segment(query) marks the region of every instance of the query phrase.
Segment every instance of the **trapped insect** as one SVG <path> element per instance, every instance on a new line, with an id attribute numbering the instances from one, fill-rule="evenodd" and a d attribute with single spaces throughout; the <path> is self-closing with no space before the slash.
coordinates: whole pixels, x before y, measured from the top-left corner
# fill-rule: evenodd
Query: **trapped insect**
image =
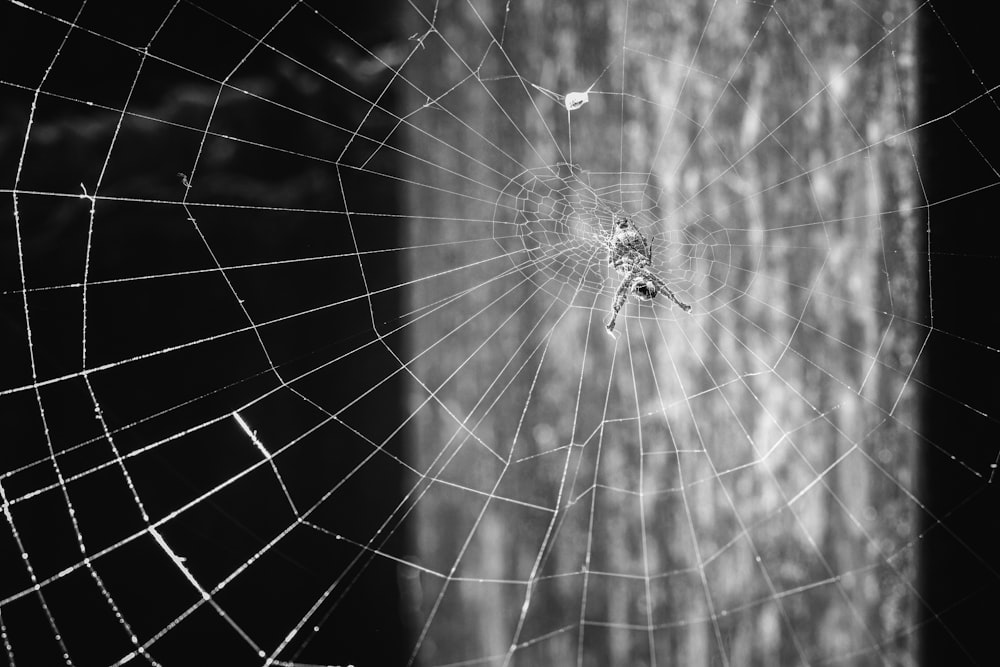
<path id="1" fill-rule="evenodd" d="M 607 249 L 609 265 L 616 270 L 622 281 L 616 292 L 610 317 L 605 324 L 608 332 L 613 334 L 618 314 L 630 293 L 643 300 L 652 300 L 661 290 L 674 303 L 685 311 L 691 311 L 691 305 L 681 301 L 652 270 L 652 246 L 630 218 L 622 214 L 616 214 L 614 220 L 612 232 L 602 232 Z"/>

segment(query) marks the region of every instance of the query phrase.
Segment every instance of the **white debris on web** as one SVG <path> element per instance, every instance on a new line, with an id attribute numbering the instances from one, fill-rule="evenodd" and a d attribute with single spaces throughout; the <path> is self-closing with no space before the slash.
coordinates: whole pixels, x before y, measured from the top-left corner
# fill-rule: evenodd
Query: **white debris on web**
<path id="1" fill-rule="evenodd" d="M 589 95 L 594 89 L 596 85 L 612 65 L 614 61 L 607 65 L 598 77 L 583 91 L 572 91 L 564 95 L 543 87 L 532 82 L 528 82 L 532 87 L 541 92 L 548 98 L 565 107 L 568 113 L 579 109 L 590 101 Z"/>
<path id="2" fill-rule="evenodd" d="M 244 418 L 237 412 L 233 412 L 232 415 L 242 430 L 248 437 L 256 448 L 260 451 L 272 470 L 293 513 L 298 517 L 298 509 L 271 453 L 257 435 L 257 431 L 251 428 Z"/>
<path id="3" fill-rule="evenodd" d="M 238 412 L 234 412 L 233 416 L 241 428 L 250 439 L 255 446 L 259 449 L 266 459 L 271 460 L 271 454 L 266 448 L 257 436 L 257 432 L 251 428 Z"/>
<path id="4" fill-rule="evenodd" d="M 582 92 L 572 92 L 565 95 L 564 104 L 568 111 L 573 111 L 578 109 L 589 101 L 589 93 L 593 86 L 586 91 Z"/>

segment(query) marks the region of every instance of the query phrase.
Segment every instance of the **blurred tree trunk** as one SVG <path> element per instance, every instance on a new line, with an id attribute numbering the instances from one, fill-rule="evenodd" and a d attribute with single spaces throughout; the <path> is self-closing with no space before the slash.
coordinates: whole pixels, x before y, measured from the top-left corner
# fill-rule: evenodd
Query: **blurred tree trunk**
<path id="1" fill-rule="evenodd" d="M 445 577 L 422 575 L 409 591 L 420 660 L 432 664 L 492 656 L 501 665 L 514 642 L 513 664 L 722 664 L 785 665 L 852 654 L 853 664 L 909 664 L 909 599 L 913 568 L 910 506 L 899 486 L 913 481 L 907 424 L 915 399 L 908 391 L 896 406 L 918 339 L 916 301 L 915 219 L 904 211 L 914 202 L 912 164 L 906 142 L 880 142 L 904 127 L 911 99 L 912 36 L 905 25 L 854 66 L 858 56 L 886 35 L 868 14 L 846 5 L 781 6 L 781 16 L 761 4 L 510 2 L 444 3 L 410 70 L 408 151 L 437 165 L 411 160 L 408 246 L 436 246 L 408 252 L 409 310 L 422 314 L 410 337 L 414 456 L 426 477 L 413 480 L 420 498 L 411 532 L 421 564 Z M 658 233 L 655 262 L 695 304 L 690 317 L 662 302 L 622 309 L 617 341 L 602 330 L 618 278 L 608 275 L 596 230 L 577 234 L 590 256 L 552 249 L 534 260 L 517 239 L 491 240 L 517 216 L 498 203 L 526 169 L 578 191 L 585 182 L 608 207 L 643 208 L 648 231 Z M 589 103 L 571 114 L 531 84 L 563 95 L 593 85 Z M 909 4 L 892 0 L 872 11 L 885 17 Z M 605 281 L 595 290 L 587 280 L 591 271 Z M 429 28 L 414 17 L 414 34 Z"/>

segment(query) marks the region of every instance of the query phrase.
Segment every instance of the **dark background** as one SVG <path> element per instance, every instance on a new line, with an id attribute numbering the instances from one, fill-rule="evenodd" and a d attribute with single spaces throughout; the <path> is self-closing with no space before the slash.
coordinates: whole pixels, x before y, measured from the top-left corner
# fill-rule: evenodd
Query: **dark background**
<path id="1" fill-rule="evenodd" d="M 934 328 L 996 347 L 999 318 L 990 301 L 997 281 L 997 246 L 1000 236 L 997 214 L 1000 195 L 995 187 L 973 195 L 947 201 L 952 196 L 998 182 L 993 168 L 1000 163 L 1000 136 L 996 131 L 998 93 L 983 94 L 1000 81 L 1000 68 L 992 29 L 1000 15 L 995 4 L 934 3 L 933 10 L 920 12 L 921 115 L 924 120 L 934 119 L 977 97 L 981 99 L 956 112 L 950 120 L 936 121 L 922 130 L 920 163 L 928 201 L 937 203 L 927 209 L 932 233 Z M 946 528 L 925 517 L 921 561 L 921 590 L 930 609 L 937 611 L 954 636 L 924 610 L 922 632 L 925 665 L 996 662 L 998 567 L 1000 560 L 1000 506 L 996 484 L 977 487 L 938 452 L 925 449 L 923 491 L 928 509 L 944 521 Z M 923 429 L 931 440 L 954 443 L 955 455 L 983 461 L 996 455 L 996 415 L 1000 413 L 1000 356 L 950 335 L 934 334 L 928 342 L 925 382 L 942 393 L 927 391 Z M 956 398 L 991 415 L 989 419 L 979 417 L 942 394 Z"/>
<path id="2" fill-rule="evenodd" d="M 98 200 L 90 259 L 92 280 L 213 268 L 208 243 L 223 266 L 306 256 L 356 252 L 342 210 L 394 214 L 401 208 L 391 180 L 333 166 L 370 107 L 386 78 L 358 75 L 365 51 L 402 39 L 391 0 L 315 3 L 325 22 L 300 6 L 268 39 L 314 71 L 307 75 L 270 50 L 256 49 L 229 82 L 322 120 L 317 122 L 223 92 L 210 129 L 290 151 L 269 151 L 207 139 L 188 206 L 208 244 L 202 242 L 182 206 L 182 173 L 190 176 L 199 141 L 221 81 L 294 3 L 180 2 L 149 50 L 181 68 L 150 58 L 145 62 L 127 109 L 165 122 L 124 119 L 99 195 L 165 201 L 163 205 Z M 385 379 L 398 365 L 379 344 L 334 361 L 373 339 L 367 304 L 354 301 L 261 329 L 268 353 L 284 379 L 329 362 L 327 369 L 294 385 L 320 408 L 313 409 L 284 388 L 251 331 L 93 375 L 91 382 L 121 455 L 274 391 L 247 419 L 265 443 L 285 443 L 325 420 L 280 466 L 298 502 L 308 505 L 356 466 L 371 447 L 358 437 L 402 421 L 402 393 L 395 379 L 381 385 L 379 409 L 349 413 L 349 428 L 328 415 L 360 395 L 364 379 Z M 35 92 L 68 28 L 59 19 L 78 22 L 46 80 L 40 95 L 18 188 L 22 191 L 93 194 L 141 53 L 174 2 L 154 2 L 133 6 L 99 1 L 86 3 L 62 2 L 33 3 L 45 16 L 5 3 L 0 8 L 0 78 L 23 87 L 4 86 L 0 106 L 0 182 L 12 187 Z M 249 581 L 221 590 L 219 598 L 247 634 L 271 649 L 339 575 L 337 589 L 318 608 L 312 621 L 325 630 L 301 633 L 308 641 L 296 659 L 376 665 L 405 663 L 396 566 L 310 530 L 298 529 L 243 576 Z M 88 303 L 88 367 L 249 325 L 217 271 L 169 280 L 138 281 L 93 288 Z M 162 535 L 186 561 L 194 575 L 211 587 L 294 520 L 272 474 L 265 468 L 193 509 Z M 196 433 L 180 448 L 163 447 L 129 471 L 150 516 L 160 517 L 255 462 L 254 450 L 232 418 Z M 101 438 L 85 382 L 77 378 L 2 398 L 4 472 L 46 457 L 42 402 L 56 453 Z M 95 561 L 96 570 L 136 635 L 148 640 L 198 599 L 152 540 L 143 537 Z M 90 203 L 72 196 L 21 195 L 18 202 L 28 288 L 77 284 L 83 277 Z M 257 322 L 363 294 L 356 256 L 227 274 Z M 1 596 L 31 587 L 19 554 L 26 550 L 40 580 L 82 559 L 59 491 L 22 501 L 11 508 L 22 544 L 4 527 L 0 549 Z M 75 665 L 108 664 L 132 649 L 92 576 L 84 568 L 47 588 L 45 598 Z M 80 373 L 81 365 L 81 291 L 76 287 L 31 293 L 32 338 L 39 379 Z M 398 499 L 399 467 L 375 458 L 311 518 L 363 542 Z M 69 485 L 89 554 L 143 527 L 121 472 L 112 467 Z M 250 664 L 260 659 L 206 604 L 156 643 L 155 657 L 169 665 Z M 26 340 L 11 195 L 6 193 L 0 244 L 3 387 L 32 383 Z M 36 595 L 5 606 L 3 616 L 18 665 L 60 665 L 60 649 Z M 399 224 L 355 216 L 359 249 L 398 246 Z M 111 459 L 104 443 L 59 455 L 65 478 Z M 51 465 L 32 467 L 4 485 L 10 498 L 55 483 Z M 396 254 L 373 255 L 365 269 L 389 285 L 399 282 Z M 379 313 L 388 319 L 400 307 L 398 290 L 381 297 Z M 364 132 L 387 137 L 391 124 L 376 112 Z M 356 141 L 343 162 L 362 163 L 373 147 Z M 396 165 L 379 155 L 369 167 L 390 174 Z M 195 398 L 163 417 L 135 424 L 138 419 Z M 198 202 L 226 202 L 249 210 L 203 208 Z M 388 546 L 402 552 L 400 530 Z M 393 91 L 380 104 L 394 106 Z M 334 25 L 361 42 L 352 44 Z"/>

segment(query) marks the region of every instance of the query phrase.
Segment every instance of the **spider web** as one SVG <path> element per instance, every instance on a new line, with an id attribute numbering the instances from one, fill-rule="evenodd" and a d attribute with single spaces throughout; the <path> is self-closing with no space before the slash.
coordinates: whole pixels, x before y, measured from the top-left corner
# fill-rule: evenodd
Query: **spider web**
<path id="1" fill-rule="evenodd" d="M 999 112 L 992 90 L 930 1 L 767 2 L 403 2 L 385 7 L 384 26 L 353 12 L 300 1 L 251 8 L 184 0 L 129 9 L 91 0 L 74 5 L 7 0 L 3 12 L 20 69 L 4 73 L 3 191 L 10 201 L 2 262 L 5 358 L 0 398 L 8 426 L 0 483 L 4 511 L 0 631 L 10 664 L 251 664 L 591 665 L 606 664 L 916 664 L 919 634 L 939 630 L 960 658 L 975 659 L 951 614 L 1000 580 L 985 552 L 962 539 L 956 513 L 990 488 L 1000 452 L 988 399 L 926 376 L 928 349 L 970 360 L 974 377 L 995 362 L 996 341 L 939 323 L 948 298 L 933 278 L 964 263 L 991 268 L 994 257 L 937 246 L 930 213 L 982 196 L 1000 181 L 983 138 L 962 124 L 973 111 Z M 653 271 L 693 310 L 630 297 L 610 338 L 603 327 L 621 277 L 608 267 L 605 236 L 618 212 L 629 214 L 653 246 Z M 931 26 L 961 58 L 973 92 L 929 118 L 917 113 L 918 25 Z M 921 132 L 944 128 L 969 150 L 976 174 L 954 192 L 934 191 L 917 158 Z M 921 586 L 918 548 L 932 539 L 947 543 L 974 579 L 944 603 Z M 947 467 L 964 481 L 959 500 L 940 508 L 919 478 L 927 465 Z M 921 417 L 928 395 L 971 435 L 954 437 Z"/>

